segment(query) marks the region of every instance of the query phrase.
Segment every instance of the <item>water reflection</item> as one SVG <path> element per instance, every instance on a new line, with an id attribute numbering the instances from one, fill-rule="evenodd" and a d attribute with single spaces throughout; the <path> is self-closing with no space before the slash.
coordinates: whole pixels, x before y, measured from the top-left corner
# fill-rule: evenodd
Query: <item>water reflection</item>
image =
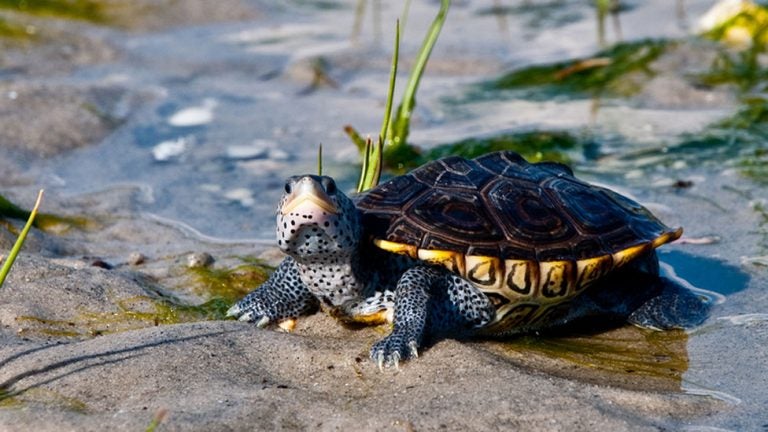
<path id="1" fill-rule="evenodd" d="M 676 250 L 661 250 L 659 252 L 660 262 L 669 264 L 678 278 L 686 281 L 691 285 L 699 289 L 727 296 L 744 290 L 748 287 L 750 276 L 737 267 L 716 259 L 690 254 Z"/>
<path id="2" fill-rule="evenodd" d="M 593 383 L 606 384 L 639 390 L 666 391 L 684 391 L 690 394 L 704 394 L 728 401 L 739 400 L 734 397 L 712 389 L 708 390 L 689 382 L 684 382 L 683 378 L 689 367 L 688 346 L 689 330 L 656 331 L 630 326 L 617 327 L 608 320 L 593 319 L 555 333 L 525 336 L 505 341 L 487 342 L 488 349 L 501 355 L 515 365 L 564 377 Z M 738 268 L 718 260 L 677 251 L 661 250 L 659 254 L 662 265 L 662 275 L 716 302 L 723 302 L 726 296 L 739 292 L 747 288 L 750 277 Z M 720 317 L 701 327 L 718 326 L 723 319 L 735 325 L 767 321 L 767 314 L 750 314 L 730 317 Z"/>
<path id="3" fill-rule="evenodd" d="M 655 391 L 680 391 L 683 373 L 688 369 L 687 334 L 683 330 L 665 331 L 653 331 L 630 326 L 626 326 L 595 334 L 589 333 L 564 336 L 526 336 L 508 341 L 487 343 L 490 350 L 501 355 L 511 363 L 523 368 L 540 371 L 557 376 L 603 385 L 610 385 L 638 390 Z"/>

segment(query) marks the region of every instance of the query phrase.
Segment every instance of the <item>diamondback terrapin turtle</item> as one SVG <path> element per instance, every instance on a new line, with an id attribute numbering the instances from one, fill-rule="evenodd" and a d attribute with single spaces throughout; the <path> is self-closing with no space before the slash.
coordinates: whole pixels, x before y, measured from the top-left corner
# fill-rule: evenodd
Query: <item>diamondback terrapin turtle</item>
<path id="1" fill-rule="evenodd" d="M 379 367 L 417 356 L 426 335 L 441 334 L 450 336 L 514 334 L 568 323 L 575 318 L 609 311 L 648 327 L 666 328 L 685 324 L 684 308 L 702 303 L 692 293 L 658 281 L 658 264 L 654 249 L 681 236 L 682 229 L 670 229 L 639 204 L 612 191 L 577 180 L 567 166 L 549 162 L 531 164 L 514 152 L 496 152 L 471 160 L 452 156 L 432 162 L 402 176 L 396 177 L 352 199 L 340 192 L 330 177 L 310 175 L 290 177 L 277 210 L 277 243 L 287 256 L 268 280 L 228 310 L 228 315 L 263 326 L 273 323 L 290 325 L 296 317 L 312 312 L 319 306 L 346 320 L 368 323 L 393 322 L 393 332 L 373 345 L 370 355 Z M 627 273 L 633 284 L 606 276 Z"/>

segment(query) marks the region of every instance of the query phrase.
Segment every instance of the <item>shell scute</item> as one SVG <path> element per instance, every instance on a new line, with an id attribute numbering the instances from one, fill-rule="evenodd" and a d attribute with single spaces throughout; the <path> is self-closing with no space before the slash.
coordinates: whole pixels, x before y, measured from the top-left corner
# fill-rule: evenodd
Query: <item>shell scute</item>
<path id="1" fill-rule="evenodd" d="M 486 201 L 488 206 L 494 209 L 493 216 L 496 222 L 505 232 L 507 242 L 522 245 L 544 245 L 564 241 L 573 237 L 575 233 L 568 221 L 564 219 L 562 213 L 555 203 L 550 200 L 543 189 L 538 185 L 528 181 L 514 181 L 501 177 L 485 190 Z"/>
<path id="2" fill-rule="evenodd" d="M 607 255 L 642 244 L 658 245 L 679 236 L 638 203 L 607 189 L 585 183 L 575 178 L 567 166 L 550 162 L 530 164 L 514 152 L 495 152 L 472 160 L 450 157 L 429 163 L 404 176 L 396 177 L 366 193 L 357 203 L 364 216 L 364 222 L 371 236 L 427 249 L 438 248 L 469 255 L 496 256 L 501 259 L 534 259 L 540 261 L 578 260 Z"/>

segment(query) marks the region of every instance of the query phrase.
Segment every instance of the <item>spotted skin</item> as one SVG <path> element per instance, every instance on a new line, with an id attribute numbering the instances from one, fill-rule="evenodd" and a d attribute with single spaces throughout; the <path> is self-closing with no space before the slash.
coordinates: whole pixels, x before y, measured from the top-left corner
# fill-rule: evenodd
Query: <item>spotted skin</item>
<path id="1" fill-rule="evenodd" d="M 493 319 L 495 313 L 494 304 L 472 284 L 440 267 L 418 265 L 407 270 L 399 280 L 395 291 L 394 316 L 394 324 L 392 333 L 375 344 L 371 351 L 371 357 L 381 368 L 385 365 L 397 365 L 399 361 L 416 357 L 426 335 L 450 335 L 454 337 L 470 334 L 476 329 L 485 326 Z"/>
<path id="2" fill-rule="evenodd" d="M 290 320 L 320 308 L 344 320 L 369 324 L 392 322 L 392 332 L 372 346 L 370 357 L 382 368 L 416 356 L 430 336 L 507 335 L 565 325 L 585 317 L 609 313 L 645 327 L 666 328 L 692 323 L 685 310 L 706 311 L 697 297 L 659 276 L 654 248 L 680 236 L 680 230 L 670 230 L 638 204 L 612 192 L 577 181 L 566 167 L 556 164 L 529 164 L 513 153 L 499 152 L 471 161 L 453 157 L 429 164 L 407 176 L 395 178 L 354 201 L 339 191 L 331 178 L 311 175 L 290 177 L 276 214 L 278 246 L 287 256 L 270 279 L 228 310 L 230 316 L 264 325 Z M 701 313 L 693 320 L 697 322 L 707 316 Z"/>
<path id="3" fill-rule="evenodd" d="M 318 300 L 307 288 L 301 278 L 297 264 L 293 258 L 288 257 L 281 263 L 268 279 L 260 288 L 251 292 L 230 309 L 229 314 L 235 316 L 244 321 L 260 323 L 261 327 L 270 323 L 277 323 L 290 319 L 294 319 L 312 312 L 318 308 Z"/>

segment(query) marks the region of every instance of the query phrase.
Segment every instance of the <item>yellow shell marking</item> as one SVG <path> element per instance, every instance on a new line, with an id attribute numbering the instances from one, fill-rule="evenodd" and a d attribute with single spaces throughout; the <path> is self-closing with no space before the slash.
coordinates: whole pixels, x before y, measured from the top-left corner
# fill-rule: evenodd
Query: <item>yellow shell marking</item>
<path id="1" fill-rule="evenodd" d="M 389 252 L 407 255 L 413 258 L 417 258 L 417 248 L 411 245 L 379 239 L 375 239 L 374 244 L 378 247 L 384 250 Z"/>
<path id="2" fill-rule="evenodd" d="M 539 279 L 539 291 L 541 294 L 541 299 L 552 299 L 556 301 L 560 301 L 564 298 L 573 295 L 575 288 L 575 267 L 573 261 L 545 261 L 539 263 L 540 276 Z"/>
<path id="3" fill-rule="evenodd" d="M 465 255 L 466 278 L 483 291 L 491 291 L 498 292 L 504 284 L 504 273 L 501 260 L 496 257 Z"/>
<path id="4" fill-rule="evenodd" d="M 513 259 L 501 260 L 495 257 L 466 255 L 451 251 L 422 249 L 407 244 L 378 239 L 374 240 L 375 246 L 390 252 L 407 255 L 430 263 L 442 265 L 476 285 L 482 292 L 499 294 L 510 301 L 500 305 L 493 323 L 482 330 L 490 334 L 507 329 L 512 326 L 528 323 L 545 313 L 554 305 L 572 297 L 613 270 L 635 259 L 649 250 L 678 239 L 682 233 L 682 227 L 674 231 L 666 233 L 649 242 L 621 250 L 611 255 L 607 255 L 575 261 L 547 261 L 539 262 Z M 354 321 L 375 322 L 385 322 L 389 320 L 385 311 Z"/>
<path id="5" fill-rule="evenodd" d="M 539 266 L 536 262 L 524 260 L 505 260 L 505 285 L 511 292 L 505 296 L 512 300 L 516 300 L 522 298 L 527 298 L 535 296 L 539 281 Z"/>
<path id="6" fill-rule="evenodd" d="M 650 243 L 645 243 L 639 245 L 628 248 L 617 252 L 612 255 L 613 263 L 613 268 L 618 268 L 636 258 L 647 251 L 651 245 Z"/>
<path id="7" fill-rule="evenodd" d="M 652 245 L 653 248 L 657 248 L 664 244 L 674 241 L 681 237 L 683 232 L 683 228 L 681 227 L 672 232 L 666 233 L 653 240 Z"/>
<path id="8" fill-rule="evenodd" d="M 511 303 L 503 306 L 497 311 L 494 321 L 484 328 L 480 329 L 480 333 L 492 335 L 502 333 L 506 330 L 511 329 L 530 322 L 532 317 L 538 312 L 541 306 L 535 303 Z"/>
<path id="9" fill-rule="evenodd" d="M 463 255 L 456 252 L 440 250 L 418 249 L 417 254 L 418 259 L 435 264 L 439 264 L 444 266 L 451 271 L 459 275 L 464 276 L 465 271 Z"/>
<path id="10" fill-rule="evenodd" d="M 577 275 L 577 284 L 576 289 L 581 290 L 590 285 L 613 269 L 612 255 L 606 255 L 604 256 L 586 259 L 576 261 Z"/>

